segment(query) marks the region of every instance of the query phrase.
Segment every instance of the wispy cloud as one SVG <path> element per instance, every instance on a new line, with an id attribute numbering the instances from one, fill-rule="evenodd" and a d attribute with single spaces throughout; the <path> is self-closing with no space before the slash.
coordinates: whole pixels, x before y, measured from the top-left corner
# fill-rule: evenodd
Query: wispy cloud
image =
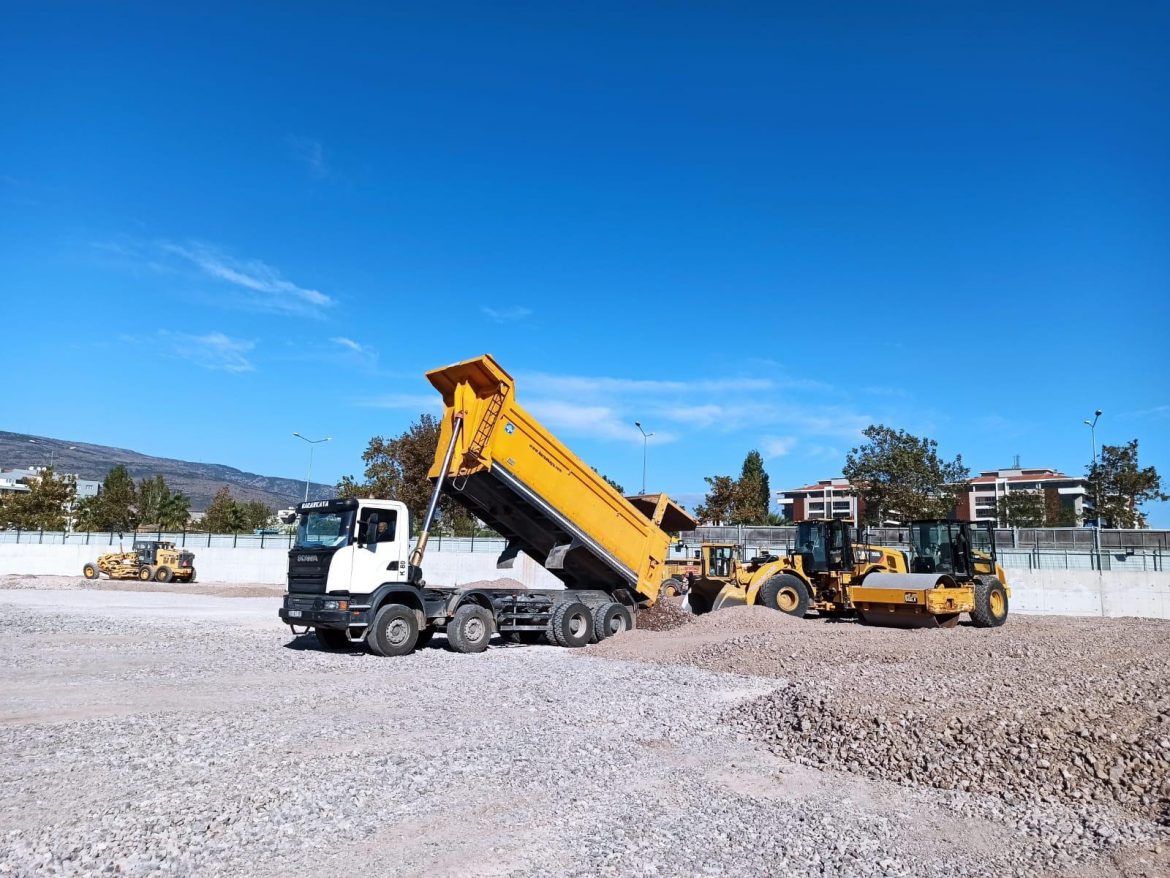
<path id="1" fill-rule="evenodd" d="M 162 330 L 158 334 L 169 354 L 187 360 L 204 369 L 237 373 L 254 371 L 254 366 L 248 356 L 255 346 L 255 342 L 230 337 L 221 332 L 213 332 L 203 335 L 191 335 Z"/>
<path id="2" fill-rule="evenodd" d="M 278 311 L 301 314 L 318 314 L 336 304 L 334 299 L 318 290 L 300 286 L 284 278 L 277 269 L 258 259 L 236 259 L 213 245 L 200 242 L 175 243 L 164 241 L 154 245 L 162 252 L 178 258 L 194 266 L 205 275 L 217 281 L 254 293 L 259 303 Z"/>
<path id="3" fill-rule="evenodd" d="M 788 455 L 797 444 L 797 437 L 789 436 L 765 436 L 761 442 L 762 453 L 765 458 L 771 459 Z"/>
<path id="4" fill-rule="evenodd" d="M 632 422 L 610 407 L 597 405 L 581 405 L 570 402 L 540 398 L 525 405 L 550 429 L 571 436 L 582 436 L 606 440 L 620 441 L 639 444 L 643 442 L 642 432 Z M 666 431 L 653 431 L 654 435 L 649 438 L 649 444 L 666 444 L 676 441 L 677 437 L 674 433 Z"/>
<path id="5" fill-rule="evenodd" d="M 313 176 L 319 179 L 323 179 L 330 176 L 330 168 L 326 159 L 324 147 L 321 141 L 308 137 L 293 135 L 289 135 L 287 141 L 295 158 L 304 163 Z"/>
<path id="6" fill-rule="evenodd" d="M 372 368 L 377 365 L 378 353 L 374 348 L 359 343 L 347 337 L 337 336 L 330 339 L 333 344 L 337 346 L 345 356 L 367 368 Z"/>
<path id="7" fill-rule="evenodd" d="M 1163 404 L 1149 408 L 1124 412 L 1119 414 L 1119 418 L 1138 418 L 1165 419 L 1170 418 L 1170 405 Z"/>
<path id="8" fill-rule="evenodd" d="M 533 313 L 530 308 L 519 306 L 512 306 L 498 309 L 488 306 L 482 306 L 481 311 L 493 321 L 502 324 L 520 321 L 528 317 Z"/>

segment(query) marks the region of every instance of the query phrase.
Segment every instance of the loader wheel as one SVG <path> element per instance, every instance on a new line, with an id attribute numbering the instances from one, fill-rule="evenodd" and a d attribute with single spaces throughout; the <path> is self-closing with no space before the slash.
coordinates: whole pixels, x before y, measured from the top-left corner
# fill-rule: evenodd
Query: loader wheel
<path id="1" fill-rule="evenodd" d="M 416 647 L 419 635 L 418 620 L 414 610 L 401 604 L 390 603 L 382 606 L 376 614 L 369 628 L 366 640 L 371 651 L 380 656 L 391 657 L 407 655 Z"/>
<path id="2" fill-rule="evenodd" d="M 476 604 L 465 604 L 458 608 L 446 628 L 448 643 L 454 651 L 461 653 L 479 653 L 485 651 L 494 632 L 494 617 L 490 610 Z"/>
<path id="3" fill-rule="evenodd" d="M 95 580 L 100 578 L 100 570 L 94 563 L 86 563 L 83 567 L 83 575 L 86 580 Z"/>
<path id="4" fill-rule="evenodd" d="M 606 638 L 629 630 L 633 627 L 631 614 L 627 608 L 615 602 L 607 602 L 596 607 L 593 612 L 593 633 L 592 642 L 598 642 Z"/>
<path id="5" fill-rule="evenodd" d="M 594 622 L 592 614 L 586 605 L 578 601 L 567 601 L 555 606 L 550 620 L 548 636 L 551 642 L 564 647 L 575 648 L 584 646 L 592 639 Z"/>
<path id="6" fill-rule="evenodd" d="M 153 581 L 155 574 L 155 569 L 149 566 L 141 568 L 138 573 L 138 580 L 145 582 Z"/>
<path id="7" fill-rule="evenodd" d="M 999 580 L 990 576 L 981 576 L 976 579 L 974 587 L 975 591 L 975 608 L 969 615 L 975 627 L 989 628 L 1002 626 L 1007 618 L 1009 610 L 1009 599 L 1005 588 Z"/>
<path id="8" fill-rule="evenodd" d="M 164 565 L 159 567 L 156 573 L 156 580 L 161 583 L 170 583 L 174 577 L 173 571 L 167 566 Z"/>
<path id="9" fill-rule="evenodd" d="M 318 627 L 315 630 L 316 637 L 321 647 L 327 650 L 334 651 L 348 649 L 354 645 L 349 642 L 345 631 L 336 629 L 330 629 Z"/>
<path id="10" fill-rule="evenodd" d="M 768 579 L 760 589 L 758 595 L 759 602 L 765 606 L 798 617 L 804 617 L 808 611 L 810 596 L 806 584 L 799 578 L 790 574 L 779 574 Z"/>
<path id="11" fill-rule="evenodd" d="M 687 593 L 687 585 L 681 580 L 673 577 L 664 581 L 660 587 L 657 600 L 661 600 L 681 596 Z"/>

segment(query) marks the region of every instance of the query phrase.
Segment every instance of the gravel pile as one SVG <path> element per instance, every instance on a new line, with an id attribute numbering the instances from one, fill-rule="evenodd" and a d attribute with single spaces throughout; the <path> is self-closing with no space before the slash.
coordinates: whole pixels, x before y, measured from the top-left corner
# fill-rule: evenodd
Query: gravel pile
<path id="1" fill-rule="evenodd" d="M 1167 661 L 1170 622 L 1017 617 L 997 630 L 908 631 L 869 628 L 851 623 L 798 620 L 759 608 L 741 608 L 707 615 L 676 638 L 635 632 L 590 648 L 599 655 L 780 678 L 784 681 L 771 693 L 728 710 L 723 719 L 731 728 L 795 763 L 857 774 L 909 787 L 942 790 L 956 812 L 1009 821 L 1030 839 L 1026 864 L 1055 868 L 1128 849 L 1146 850 L 1166 843 L 1165 828 L 1170 821 L 1170 665 Z"/>
<path id="2" fill-rule="evenodd" d="M 172 582 L 168 583 L 151 582 L 145 583 L 135 580 L 112 580 L 103 577 L 96 580 L 87 580 L 82 576 L 7 574 L 0 577 L 0 590 L 26 590 L 139 592 L 206 595 L 224 597 L 272 597 L 283 596 L 287 590 L 284 585 L 257 583 L 229 583 L 198 580 L 193 583 Z"/>
<path id="3" fill-rule="evenodd" d="M 782 680 L 591 657 L 554 647 L 494 648 L 481 655 L 454 655 L 436 638 L 429 647 L 401 660 L 380 659 L 358 650 L 329 654 L 275 624 L 270 632 L 208 621 L 137 623 L 97 616 L 35 613 L 15 605 L 0 618 L 0 659 L 6 671 L 0 703 L 0 875 L 275 876 L 289 875 L 568 876 L 909 876 L 997 878 L 1037 874 L 1017 852 L 1021 842 L 1010 820 L 976 814 L 956 822 L 951 798 L 962 794 L 825 771 L 778 758 L 747 735 L 731 734 L 724 717 L 741 705 L 761 704 Z M 694 638 L 735 620 L 698 621 L 670 632 L 631 632 L 613 643 Z M 1100 863 L 1093 878 L 1152 875 L 1139 850 L 1130 861 Z"/>
<path id="4" fill-rule="evenodd" d="M 670 631 L 693 623 L 696 617 L 681 607 L 683 598 L 667 598 L 656 602 L 652 607 L 638 612 L 637 617 L 637 627 L 642 630 L 653 631 Z"/>

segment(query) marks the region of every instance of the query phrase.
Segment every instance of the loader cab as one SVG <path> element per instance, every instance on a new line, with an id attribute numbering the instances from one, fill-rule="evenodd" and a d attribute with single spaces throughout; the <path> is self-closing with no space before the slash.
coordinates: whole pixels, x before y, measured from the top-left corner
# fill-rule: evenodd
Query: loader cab
<path id="1" fill-rule="evenodd" d="M 842 519 L 804 521 L 799 523 L 793 553 L 800 561 L 801 569 L 807 574 L 846 571 L 852 569 L 854 562 L 850 522 Z"/>
<path id="2" fill-rule="evenodd" d="M 738 547 L 734 544 L 720 544 L 712 543 L 702 545 L 702 569 L 705 578 L 725 580 L 730 579 L 733 573 Z"/>
<path id="3" fill-rule="evenodd" d="M 909 540 L 911 547 L 910 569 L 912 573 L 948 573 L 962 582 L 983 574 L 994 575 L 996 562 L 994 531 L 988 522 L 973 524 L 963 521 L 926 520 L 912 522 L 909 529 Z"/>

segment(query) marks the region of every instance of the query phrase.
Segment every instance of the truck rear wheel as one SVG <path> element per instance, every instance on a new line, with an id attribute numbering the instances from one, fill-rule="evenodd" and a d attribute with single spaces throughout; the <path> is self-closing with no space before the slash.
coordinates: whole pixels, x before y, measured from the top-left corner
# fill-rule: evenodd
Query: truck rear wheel
<path id="1" fill-rule="evenodd" d="M 173 571 L 167 566 L 164 565 L 159 567 L 156 573 L 156 581 L 163 583 L 169 583 L 174 577 Z"/>
<path id="2" fill-rule="evenodd" d="M 808 612 L 810 597 L 806 584 L 799 578 L 790 574 L 779 574 L 768 579 L 760 589 L 758 599 L 763 605 L 797 617 L 803 617 Z"/>
<path id="3" fill-rule="evenodd" d="M 592 614 L 586 605 L 578 601 L 567 601 L 555 606 L 549 624 L 548 638 L 554 643 L 563 647 L 576 648 L 584 646 L 592 639 L 594 626 Z"/>
<path id="4" fill-rule="evenodd" d="M 100 576 L 100 570 L 94 563 L 86 563 L 83 567 L 83 575 L 86 580 L 97 580 Z"/>
<path id="5" fill-rule="evenodd" d="M 486 650 L 494 630 L 494 618 L 491 612 L 485 608 L 476 604 L 465 604 L 457 609 L 446 629 L 449 645 L 458 653 L 478 653 Z"/>
<path id="6" fill-rule="evenodd" d="M 404 605 L 391 603 L 382 606 L 377 612 L 367 634 L 367 644 L 373 653 L 387 657 L 393 657 L 407 655 L 416 647 L 419 633 L 417 617 L 414 610 Z"/>
<path id="7" fill-rule="evenodd" d="M 975 627 L 984 628 L 998 627 L 1003 625 L 1007 618 L 1009 609 L 1009 600 L 1005 587 L 996 577 L 982 576 L 977 578 L 974 584 L 974 598 L 975 608 L 969 615 Z"/>
<path id="8" fill-rule="evenodd" d="M 627 608 L 615 602 L 607 602 L 596 607 L 593 612 L 593 642 L 598 642 L 606 638 L 629 630 L 633 627 L 631 614 Z"/>
<path id="9" fill-rule="evenodd" d="M 155 574 L 155 569 L 149 566 L 145 566 L 140 569 L 138 573 L 138 580 L 145 582 L 153 581 Z"/>

